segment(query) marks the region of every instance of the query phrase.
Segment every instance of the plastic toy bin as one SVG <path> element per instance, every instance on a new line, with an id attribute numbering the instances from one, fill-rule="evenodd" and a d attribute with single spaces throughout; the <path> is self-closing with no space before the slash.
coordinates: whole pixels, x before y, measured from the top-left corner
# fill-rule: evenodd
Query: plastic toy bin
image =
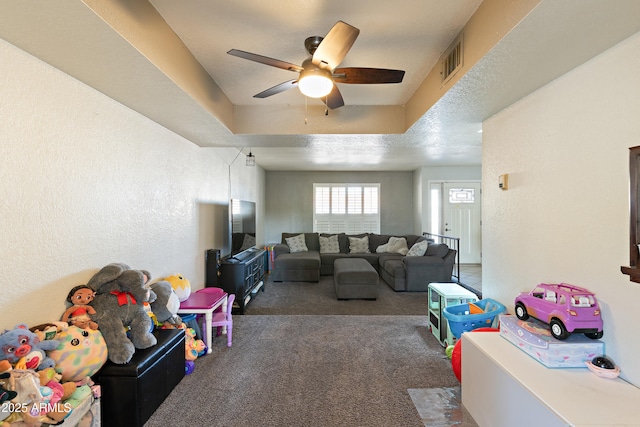
<path id="1" fill-rule="evenodd" d="M 472 303 L 484 310 L 484 313 L 474 314 L 468 314 L 470 310 L 468 303 L 449 306 L 444 308 L 443 314 L 448 321 L 450 330 L 458 340 L 462 333 L 483 327 L 492 327 L 495 317 L 506 311 L 506 307 L 497 301 L 488 298 Z"/>

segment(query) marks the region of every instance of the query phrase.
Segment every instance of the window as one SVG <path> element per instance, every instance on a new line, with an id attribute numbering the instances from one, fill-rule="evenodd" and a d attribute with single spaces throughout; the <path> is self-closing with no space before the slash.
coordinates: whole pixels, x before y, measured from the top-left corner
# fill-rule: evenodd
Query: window
<path id="1" fill-rule="evenodd" d="M 475 192 L 473 188 L 468 189 L 464 189 L 449 189 L 449 203 L 455 204 L 464 203 L 475 203 Z"/>
<path id="2" fill-rule="evenodd" d="M 339 233 L 356 234 L 369 232 L 374 233 L 380 233 L 379 194 L 380 184 L 323 184 L 315 183 L 314 188 L 314 222 L 313 231 L 321 233 Z"/>

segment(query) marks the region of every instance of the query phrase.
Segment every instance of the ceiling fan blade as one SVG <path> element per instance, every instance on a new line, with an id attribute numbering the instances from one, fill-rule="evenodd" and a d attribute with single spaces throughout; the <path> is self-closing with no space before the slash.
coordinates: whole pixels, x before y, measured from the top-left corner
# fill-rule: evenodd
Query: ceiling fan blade
<path id="1" fill-rule="evenodd" d="M 270 88 L 258 94 L 254 95 L 254 98 L 265 98 L 285 91 L 298 86 L 298 79 L 292 79 L 294 80 L 287 81 Z"/>
<path id="2" fill-rule="evenodd" d="M 403 70 L 398 70 L 374 68 L 366 68 L 351 67 L 347 68 L 338 68 L 334 70 L 333 77 L 334 81 L 338 83 L 355 84 L 373 84 L 394 83 L 398 83 L 402 82 L 405 71 Z"/>
<path id="3" fill-rule="evenodd" d="M 300 66 L 284 61 L 279 60 L 256 54 L 240 50 L 234 49 L 230 49 L 227 53 L 234 56 L 252 61 L 279 68 L 296 72 L 300 72 L 303 70 Z"/>
<path id="4" fill-rule="evenodd" d="M 327 34 L 317 48 L 312 57 L 312 63 L 321 68 L 326 68 L 333 71 L 342 61 L 352 46 L 359 34 L 360 30 L 342 21 L 338 21 Z"/>
<path id="5" fill-rule="evenodd" d="M 325 97 L 321 98 L 323 102 L 327 105 L 327 107 L 331 109 L 335 109 L 344 106 L 344 101 L 338 87 L 334 84 L 331 92 Z"/>

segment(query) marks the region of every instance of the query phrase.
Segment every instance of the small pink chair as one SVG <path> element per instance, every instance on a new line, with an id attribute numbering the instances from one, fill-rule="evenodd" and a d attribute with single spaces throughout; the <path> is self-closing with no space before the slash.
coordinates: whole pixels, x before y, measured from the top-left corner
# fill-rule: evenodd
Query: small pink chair
<path id="1" fill-rule="evenodd" d="M 233 327 L 232 311 L 233 303 L 235 299 L 235 294 L 229 294 L 227 304 L 227 312 L 217 312 L 213 313 L 211 325 L 213 330 L 213 327 L 217 327 L 216 337 L 217 335 L 218 337 L 221 333 L 223 325 L 227 327 L 227 346 L 230 347 L 232 346 L 232 325 Z"/>

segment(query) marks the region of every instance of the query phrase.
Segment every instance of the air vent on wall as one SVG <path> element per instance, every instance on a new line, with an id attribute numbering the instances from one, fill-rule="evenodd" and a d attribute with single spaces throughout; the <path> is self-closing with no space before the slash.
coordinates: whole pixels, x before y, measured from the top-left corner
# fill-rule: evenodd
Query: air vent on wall
<path id="1" fill-rule="evenodd" d="M 463 62 L 463 38 L 461 34 L 454 42 L 443 57 L 442 64 L 442 70 L 441 72 L 443 85 L 445 83 L 456 74 L 459 69 L 462 68 Z"/>

